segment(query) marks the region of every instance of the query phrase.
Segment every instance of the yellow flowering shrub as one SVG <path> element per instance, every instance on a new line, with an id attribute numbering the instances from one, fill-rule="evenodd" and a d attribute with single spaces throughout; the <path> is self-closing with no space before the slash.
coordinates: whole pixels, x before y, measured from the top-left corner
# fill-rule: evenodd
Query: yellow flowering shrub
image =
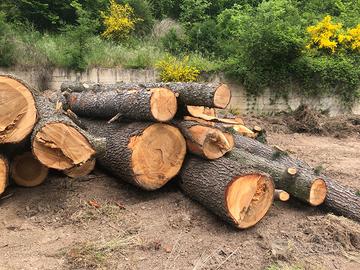
<path id="1" fill-rule="evenodd" d="M 360 52 L 360 24 L 358 24 L 355 28 L 349 29 L 348 29 L 346 33 L 342 34 L 340 34 L 339 33 L 338 40 L 340 44 L 344 44 L 347 47 L 352 49 L 353 50 L 359 50 Z"/>
<path id="2" fill-rule="evenodd" d="M 321 49 L 325 49 L 331 51 L 333 54 L 338 44 L 337 41 L 337 36 L 342 27 L 342 24 L 336 24 L 332 23 L 332 17 L 328 15 L 321 21 L 317 25 L 308 27 L 307 30 L 311 37 L 311 41 L 307 46 L 308 49 L 315 47 Z"/>
<path id="3" fill-rule="evenodd" d="M 110 0 L 110 5 L 108 13 L 101 12 L 101 17 L 102 15 L 104 26 L 105 24 L 106 30 L 102 34 L 103 37 L 117 40 L 127 38 L 131 32 L 135 29 L 135 24 L 139 21 L 141 21 L 141 19 L 135 17 L 133 8 L 127 4 L 121 5 L 123 4 L 119 4 L 114 0 Z"/>
<path id="4" fill-rule="evenodd" d="M 189 65 L 189 57 L 184 57 L 183 59 L 179 60 L 172 56 L 169 56 L 164 59 L 160 61 L 156 64 L 156 68 L 160 71 L 160 77 L 162 81 L 167 82 L 189 82 L 196 81 L 200 73 L 198 69 Z"/>

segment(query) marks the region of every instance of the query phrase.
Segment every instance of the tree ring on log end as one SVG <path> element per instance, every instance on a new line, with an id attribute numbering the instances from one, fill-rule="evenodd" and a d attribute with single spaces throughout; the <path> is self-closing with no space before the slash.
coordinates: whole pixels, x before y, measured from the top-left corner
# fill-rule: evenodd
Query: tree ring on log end
<path id="1" fill-rule="evenodd" d="M 172 119 L 175 115 L 177 111 L 177 99 L 175 95 L 171 90 L 164 88 L 154 88 L 150 90 L 152 94 L 150 104 L 151 108 L 151 112 L 154 118 L 159 121 L 162 122 L 166 122 Z"/>
<path id="2" fill-rule="evenodd" d="M 44 125 L 36 135 L 33 141 L 33 152 L 36 158 L 44 165 L 50 168 L 61 170 L 66 170 L 85 163 L 91 159 L 96 153 L 96 152 L 86 138 L 78 131 L 74 128 L 63 123 L 54 122 Z"/>
<path id="3" fill-rule="evenodd" d="M 7 162 L 5 160 L 4 161 L 0 155 L 0 194 L 2 194 L 4 192 L 7 185 L 8 169 Z"/>
<path id="4" fill-rule="evenodd" d="M 34 187 L 42 184 L 45 180 L 48 174 L 48 168 L 42 164 L 37 160 L 35 158 L 31 152 L 27 152 L 21 155 L 16 156 L 11 164 L 11 176 L 15 183 L 20 186 L 27 187 Z"/>
<path id="5" fill-rule="evenodd" d="M 236 178 L 228 185 L 225 196 L 226 204 L 230 216 L 233 220 L 235 225 L 240 228 L 243 229 L 253 226 L 263 218 L 269 209 L 273 201 L 274 193 L 274 183 L 269 177 L 259 174 L 248 174 Z"/>
<path id="6" fill-rule="evenodd" d="M 178 174 L 184 160 L 186 152 L 186 142 L 180 131 L 176 128 L 169 125 L 157 123 L 152 125 L 145 129 L 141 135 L 132 137 L 128 146 L 132 151 L 132 169 L 138 184 L 145 189 L 150 190 L 154 190 L 159 188 L 166 184 L 171 179 Z"/>
<path id="7" fill-rule="evenodd" d="M 317 206 L 322 204 L 325 200 L 327 193 L 327 187 L 325 181 L 322 179 L 316 179 L 312 184 L 310 191 L 309 203 L 313 206 Z"/>
<path id="8" fill-rule="evenodd" d="M 225 109 L 228 105 L 230 103 L 231 97 L 231 92 L 229 88 L 226 84 L 223 84 L 217 88 L 214 97 L 214 106 L 218 108 Z"/>
<path id="9" fill-rule="evenodd" d="M 0 143 L 17 143 L 23 141 L 31 132 L 36 122 L 37 116 L 37 111 L 34 98 L 32 95 L 31 90 L 21 83 L 12 78 L 4 76 L 0 76 Z"/>

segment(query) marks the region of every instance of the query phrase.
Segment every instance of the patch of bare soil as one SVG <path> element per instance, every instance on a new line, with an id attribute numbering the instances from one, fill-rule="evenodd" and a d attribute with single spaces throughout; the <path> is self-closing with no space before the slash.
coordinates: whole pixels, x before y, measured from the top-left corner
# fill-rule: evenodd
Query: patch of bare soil
<path id="1" fill-rule="evenodd" d="M 191 270 L 210 269 L 331 269 L 360 269 L 360 224 L 326 213 L 320 208 L 312 208 L 293 200 L 286 203 L 275 202 L 267 216 L 256 227 L 243 231 L 239 231 L 224 223 L 200 205 L 184 196 L 173 182 L 157 192 L 145 192 L 107 176 L 102 171 L 96 171 L 93 175 L 74 181 L 54 173 L 43 186 L 30 189 L 14 187 L 7 192 L 11 195 L 0 200 L 0 269 L 161 269 L 168 270 L 187 269 Z M 330 176 L 360 190 L 360 141 L 356 136 L 350 136 L 341 140 L 333 137 L 298 134 L 287 134 L 285 124 L 262 121 L 254 119 L 267 128 L 269 144 L 277 145 L 309 163 L 314 167 L 319 166 Z M 278 127 L 279 132 L 274 132 L 270 127 Z"/>

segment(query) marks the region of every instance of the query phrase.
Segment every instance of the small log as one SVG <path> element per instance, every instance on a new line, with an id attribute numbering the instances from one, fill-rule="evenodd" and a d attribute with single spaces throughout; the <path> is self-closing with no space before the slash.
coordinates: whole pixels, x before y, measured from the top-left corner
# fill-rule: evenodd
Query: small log
<path id="1" fill-rule="evenodd" d="M 41 163 L 47 167 L 59 170 L 66 170 L 81 165 L 94 158 L 97 153 L 104 151 L 106 142 L 106 140 L 102 138 L 97 138 L 91 135 L 79 127 L 68 117 L 64 113 L 62 109 L 56 110 L 56 106 L 43 96 L 38 96 L 36 99 L 40 121 L 36 125 L 32 134 L 31 142 L 33 154 Z"/>
<path id="2" fill-rule="evenodd" d="M 83 120 L 91 132 L 98 136 L 103 136 L 107 139 L 106 150 L 104 154 L 99 156 L 97 160 L 99 164 L 114 175 L 127 182 L 146 190 L 154 190 L 163 186 L 177 174 L 180 170 L 186 153 L 186 143 L 184 138 L 181 133 L 177 128 L 167 124 L 157 123 L 148 123 L 136 122 L 128 124 L 123 124 L 117 123 L 107 124 L 106 122 L 90 120 Z"/>
<path id="3" fill-rule="evenodd" d="M 2 193 L 3 194 L 8 184 L 9 170 L 8 162 L 7 158 L 3 155 L 0 154 L 0 197 Z"/>
<path id="4" fill-rule="evenodd" d="M 96 92 L 92 91 L 76 92 L 64 94 L 67 101 L 66 105 L 77 115 L 87 117 L 105 119 L 109 120 L 111 118 L 117 115 L 125 119 L 128 119 L 142 121 L 153 121 L 166 122 L 170 120 L 175 116 L 177 109 L 177 100 L 175 95 L 171 90 L 164 88 L 154 88 L 150 89 L 146 89 L 115 91 L 117 90 Z"/>
<path id="5" fill-rule="evenodd" d="M 92 159 L 78 166 L 63 171 L 63 173 L 67 176 L 71 178 L 78 178 L 83 177 L 90 174 L 94 169 L 96 164 L 96 159 Z"/>
<path id="6" fill-rule="evenodd" d="M 0 74 L 0 79 L 0 144 L 6 144 L 4 143 L 14 144 L 19 143 L 26 139 L 30 135 L 37 120 L 37 110 L 35 102 L 35 98 L 33 94 L 33 90 L 26 83 L 11 75 Z"/>
<path id="7" fill-rule="evenodd" d="M 235 125 L 232 127 L 234 131 L 241 135 L 249 138 L 253 138 L 253 140 L 256 136 L 256 133 L 255 133 L 251 130 L 245 126 L 243 125 Z"/>
<path id="8" fill-rule="evenodd" d="M 76 92 L 80 92 L 90 90 L 97 92 L 100 91 L 108 91 L 115 90 L 119 91 L 124 90 L 135 90 L 145 88 L 167 88 L 173 91 L 178 97 L 179 105 L 184 106 L 188 105 L 199 106 L 203 106 L 213 108 L 218 108 L 225 109 L 230 102 L 231 98 L 231 92 L 228 86 L 220 83 L 212 84 L 188 83 L 143 83 L 139 84 L 129 83 L 103 84 L 97 84 L 73 82 L 69 82 L 62 84 L 61 91 Z"/>
<path id="9" fill-rule="evenodd" d="M 275 183 L 276 188 L 284 190 L 291 194 L 294 197 L 308 203 L 313 206 L 317 206 L 323 203 L 325 199 L 327 191 L 326 185 L 324 180 L 309 173 L 306 170 L 297 172 L 296 175 L 289 174 L 286 165 L 270 160 L 262 158 L 261 156 L 244 151 L 243 149 L 236 148 L 225 156 L 226 157 L 238 162 L 249 167 L 249 168 L 258 169 L 271 175 Z"/>
<path id="10" fill-rule="evenodd" d="M 283 190 L 276 189 L 275 192 L 274 196 L 274 200 L 286 202 L 287 201 L 290 199 L 290 194 L 287 192 Z"/>
<path id="11" fill-rule="evenodd" d="M 196 122 L 188 121 L 174 121 L 174 123 L 180 130 L 184 136 L 186 140 L 188 150 L 192 153 L 199 156 L 203 157 L 207 159 L 216 159 L 221 157 L 225 154 L 233 149 L 234 145 L 232 135 L 224 133 L 223 131 L 215 127 L 211 127 L 206 125 L 202 125 Z"/>
<path id="12" fill-rule="evenodd" d="M 43 183 L 47 178 L 49 169 L 43 165 L 35 158 L 31 152 L 25 152 L 24 154 L 18 155 L 12 160 L 11 165 L 10 171 L 11 177 L 15 184 L 25 187 L 34 187 L 39 185 Z"/>
<path id="13" fill-rule="evenodd" d="M 208 161 L 194 156 L 190 156 L 185 163 L 181 171 L 179 185 L 184 193 L 197 201 L 223 219 L 238 228 L 243 229 L 253 226 L 263 218 L 269 209 L 272 203 L 274 194 L 274 183 L 269 176 L 257 170 L 250 169 L 240 163 L 224 157 L 214 160 Z"/>
<path id="14" fill-rule="evenodd" d="M 355 220 L 360 221 L 360 197 L 356 195 L 356 192 L 352 189 L 324 175 L 316 173 L 312 167 L 303 161 L 292 157 L 284 152 L 254 140 L 237 135 L 235 135 L 234 138 L 236 147 L 262 157 L 266 159 L 275 161 L 289 168 L 292 167 L 297 168 L 298 171 L 304 171 L 315 179 L 323 179 L 327 188 L 326 197 L 323 206 L 329 210 L 335 213 Z M 322 182 L 318 182 L 320 188 L 324 186 Z"/>

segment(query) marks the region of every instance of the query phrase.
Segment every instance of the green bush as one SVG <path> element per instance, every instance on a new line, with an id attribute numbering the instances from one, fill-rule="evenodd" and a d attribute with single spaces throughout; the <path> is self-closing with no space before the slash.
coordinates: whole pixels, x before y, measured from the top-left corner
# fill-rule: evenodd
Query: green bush
<path id="1" fill-rule="evenodd" d="M 152 13 L 152 8 L 148 0 L 122 0 L 117 2 L 122 3 L 126 3 L 130 5 L 134 10 L 134 14 L 136 18 L 140 18 L 142 20 L 138 22 L 137 21 L 135 28 L 135 33 L 140 36 L 143 36 L 147 34 L 152 30 L 154 23 L 154 17 Z"/>
<path id="2" fill-rule="evenodd" d="M 15 59 L 14 54 L 15 54 L 15 50 L 13 42 L 13 34 L 11 30 L 11 25 L 8 24 L 5 20 L 5 14 L 1 12 L 0 13 L 0 66 L 5 66 L 7 67 L 12 65 L 15 63 Z"/>
<path id="3" fill-rule="evenodd" d="M 209 19 L 203 22 L 195 23 L 189 32 L 189 49 L 195 51 L 199 52 L 203 54 L 210 55 L 219 54 L 220 48 L 224 42 L 223 41 L 220 36 L 220 30 L 215 20 Z"/>
<path id="4" fill-rule="evenodd" d="M 226 10 L 219 16 L 219 24 L 227 26 L 222 34 L 226 36 L 233 36 L 234 40 L 233 46 L 229 46 L 227 65 L 226 70 L 228 74 L 236 78 L 240 78 L 249 92 L 253 94 L 260 93 L 266 86 L 277 86 L 287 83 L 291 77 L 289 66 L 301 53 L 304 43 L 303 38 L 304 34 L 300 25 L 301 18 L 298 10 L 291 0 L 272 0 L 262 2 L 258 7 L 244 6 L 236 6 L 232 9 Z"/>
<path id="5" fill-rule="evenodd" d="M 208 10 L 211 6 L 211 2 L 207 0 L 183 0 L 181 6 L 180 4 L 181 11 L 180 15 L 180 19 L 184 24 L 185 25 L 189 26 L 194 23 L 203 21 L 208 19 L 209 17 Z"/>

